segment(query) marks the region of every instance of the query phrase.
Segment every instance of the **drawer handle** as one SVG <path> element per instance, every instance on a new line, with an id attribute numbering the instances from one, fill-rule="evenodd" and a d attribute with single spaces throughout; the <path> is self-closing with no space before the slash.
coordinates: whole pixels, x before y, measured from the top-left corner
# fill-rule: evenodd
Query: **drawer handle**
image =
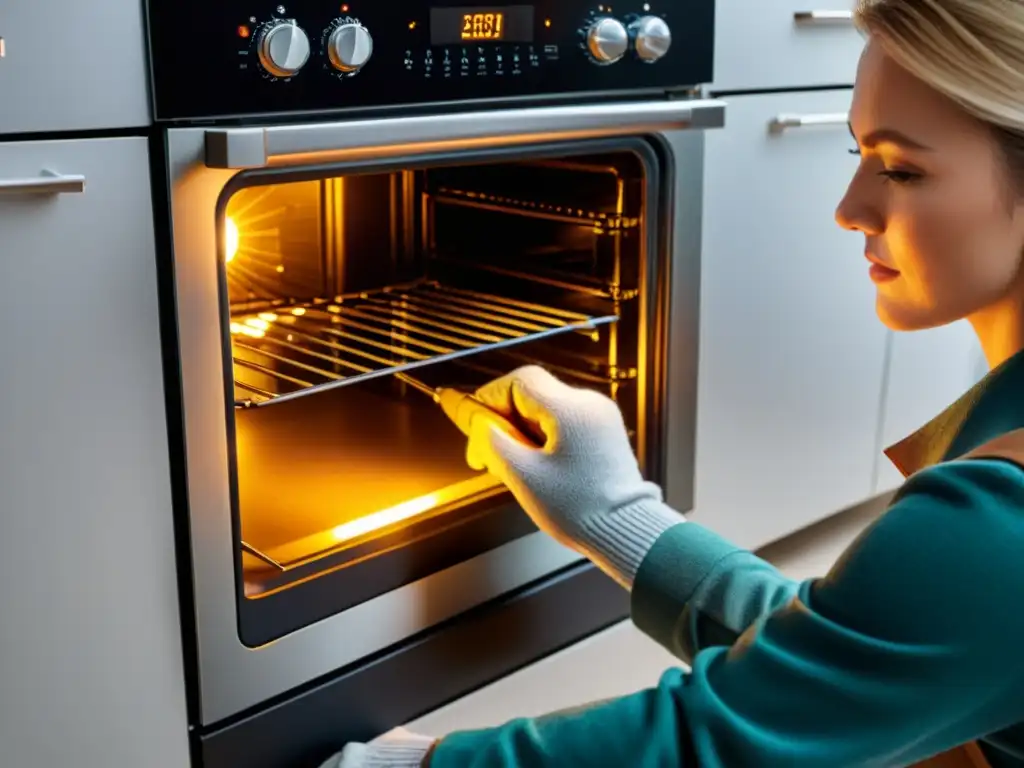
<path id="1" fill-rule="evenodd" d="M 770 121 L 770 131 L 775 132 L 781 132 L 790 128 L 798 128 L 814 126 L 847 126 L 849 117 L 847 113 L 829 113 L 804 115 L 794 114 L 779 114 Z"/>
<path id="2" fill-rule="evenodd" d="M 0 179 L 0 195 L 27 195 L 31 194 L 44 195 L 66 194 L 73 193 L 84 193 L 86 180 L 83 175 L 63 175 L 44 169 L 39 176 L 34 178 L 8 179 Z"/>
<path id="3" fill-rule="evenodd" d="M 803 25 L 824 25 L 852 23 L 853 19 L 853 11 L 838 11 L 819 10 L 817 11 L 798 11 L 794 13 L 794 19 L 795 23 Z"/>

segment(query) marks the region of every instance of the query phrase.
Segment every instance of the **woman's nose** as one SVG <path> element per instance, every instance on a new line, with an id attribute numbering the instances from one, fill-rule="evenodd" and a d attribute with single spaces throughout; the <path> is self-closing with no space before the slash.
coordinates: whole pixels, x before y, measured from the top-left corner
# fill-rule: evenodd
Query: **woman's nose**
<path id="1" fill-rule="evenodd" d="M 835 219 L 839 226 L 850 231 L 857 231 L 866 234 L 880 234 L 882 227 L 882 218 L 878 210 L 865 199 L 855 177 L 851 182 L 846 192 L 836 208 Z"/>
<path id="2" fill-rule="evenodd" d="M 851 213 L 849 204 L 845 195 L 837 207 L 835 213 L 835 219 L 838 225 L 844 229 L 854 231 L 859 229 Z"/>

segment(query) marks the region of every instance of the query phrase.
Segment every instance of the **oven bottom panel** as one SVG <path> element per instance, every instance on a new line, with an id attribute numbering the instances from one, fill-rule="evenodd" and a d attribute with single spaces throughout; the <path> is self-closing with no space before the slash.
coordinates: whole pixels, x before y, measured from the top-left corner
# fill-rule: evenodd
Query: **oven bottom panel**
<path id="1" fill-rule="evenodd" d="M 619 621 L 629 614 L 629 594 L 589 564 L 582 564 L 556 577 L 472 612 L 375 659 L 271 703 L 259 711 L 198 736 L 199 768 L 315 768 L 349 741 L 363 741 L 409 721 Z"/>

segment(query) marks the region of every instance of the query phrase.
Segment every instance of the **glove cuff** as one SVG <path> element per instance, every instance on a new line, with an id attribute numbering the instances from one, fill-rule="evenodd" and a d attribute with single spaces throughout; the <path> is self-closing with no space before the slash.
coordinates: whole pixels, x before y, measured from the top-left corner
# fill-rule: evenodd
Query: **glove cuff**
<path id="1" fill-rule="evenodd" d="M 434 744 L 434 739 L 424 739 L 413 742 L 407 742 L 399 744 L 385 742 L 369 745 L 362 764 L 363 768 L 422 768 L 424 761 Z"/>
<path id="2" fill-rule="evenodd" d="M 578 548 L 600 568 L 626 589 L 631 589 L 637 572 L 646 555 L 662 533 L 675 525 L 686 522 L 685 517 L 662 502 L 660 489 L 654 484 L 644 482 L 646 496 L 602 515 L 589 516 L 585 521 L 577 543 Z"/>

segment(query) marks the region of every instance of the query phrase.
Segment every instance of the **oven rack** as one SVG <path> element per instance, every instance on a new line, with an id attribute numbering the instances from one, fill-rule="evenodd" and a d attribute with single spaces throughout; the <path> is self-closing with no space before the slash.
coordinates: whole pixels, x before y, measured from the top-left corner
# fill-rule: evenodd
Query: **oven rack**
<path id="1" fill-rule="evenodd" d="M 436 203 L 465 207 L 575 225 L 591 226 L 596 234 L 617 234 L 623 230 L 638 227 L 641 218 L 616 212 L 595 211 L 537 199 L 519 199 L 476 190 L 459 189 L 445 186 L 440 186 L 425 195 Z"/>
<path id="2" fill-rule="evenodd" d="M 235 388 L 247 396 L 235 400 L 236 407 L 265 406 L 383 376 L 399 375 L 406 383 L 419 384 L 405 373 L 420 368 L 571 332 L 581 333 L 597 340 L 599 327 L 619 320 L 617 315 L 593 316 L 539 304 L 423 281 L 359 294 L 280 307 L 274 311 L 232 316 L 230 325 Z"/>
<path id="3" fill-rule="evenodd" d="M 464 270 L 469 270 L 526 282 L 588 297 L 618 301 L 627 301 L 639 298 L 639 290 L 634 288 L 627 289 L 608 280 L 603 280 L 587 275 L 574 274 L 567 271 L 537 266 L 526 270 L 512 266 L 509 260 L 493 257 L 491 263 L 448 252 L 434 252 L 431 257 L 435 262 Z"/>

